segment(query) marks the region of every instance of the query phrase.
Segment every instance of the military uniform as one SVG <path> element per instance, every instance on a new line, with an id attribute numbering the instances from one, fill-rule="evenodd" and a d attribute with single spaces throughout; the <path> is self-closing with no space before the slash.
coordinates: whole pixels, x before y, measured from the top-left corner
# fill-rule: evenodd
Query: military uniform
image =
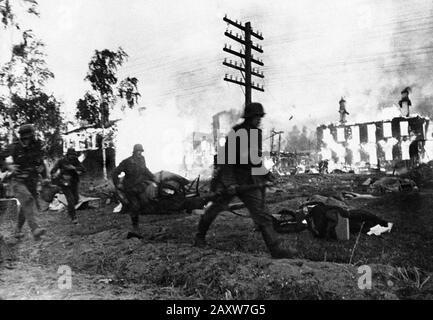
<path id="1" fill-rule="evenodd" d="M 51 175 L 55 176 L 57 171 L 59 171 L 58 176 L 53 180 L 61 189 L 66 198 L 67 202 L 68 213 L 73 222 L 77 224 L 75 206 L 79 200 L 79 194 L 78 190 L 79 184 L 79 174 L 85 171 L 84 168 L 78 159 L 75 150 L 69 149 L 65 157 L 57 161 L 51 171 Z"/>
<path id="2" fill-rule="evenodd" d="M 121 189 L 125 194 L 127 201 L 127 210 L 130 212 L 131 220 L 134 230 L 138 228 L 139 220 L 139 215 L 144 206 L 150 201 L 153 196 L 149 190 L 152 186 L 152 184 L 155 180 L 153 173 L 146 167 L 146 163 L 144 157 L 139 154 L 133 154 L 132 156 L 122 161 L 112 172 L 112 179 L 115 186 L 119 188 L 119 176 L 123 171 L 125 174 L 122 183 Z M 134 151 L 142 150 L 142 147 L 134 147 Z"/>
<path id="3" fill-rule="evenodd" d="M 228 161 L 229 153 L 228 141 L 226 138 L 225 151 L 225 160 L 224 164 L 216 163 L 212 186 L 212 191 L 223 194 L 205 210 L 205 214 L 201 216 L 198 226 L 198 230 L 195 240 L 195 245 L 200 246 L 205 245 L 205 236 L 210 226 L 219 213 L 228 209 L 228 204 L 235 195 L 228 191 L 232 186 L 241 185 L 263 184 L 268 176 L 258 175 L 253 175 L 251 170 L 262 166 L 262 162 L 254 163 L 250 157 L 252 148 L 257 148 L 256 152 L 261 159 L 262 153 L 262 135 L 261 130 L 251 125 L 249 121 L 245 121 L 239 125 L 233 127 L 233 131 L 245 130 L 246 132 L 250 133 L 252 129 L 258 130 L 258 139 L 257 144 L 249 139 L 247 148 L 241 145 L 239 141 L 236 144 L 236 163 L 232 164 Z M 284 250 L 280 247 L 280 243 L 273 227 L 272 218 L 265 204 L 265 188 L 257 188 L 246 191 L 239 191 L 235 194 L 246 206 L 255 224 L 261 232 L 265 242 L 273 257 L 278 258 L 287 258 L 292 256 L 296 252 L 292 249 Z M 263 107 L 259 104 L 254 103 L 246 107 L 244 118 L 252 117 L 256 115 L 260 116 L 264 116 Z M 245 155 L 248 151 L 248 163 L 243 163 L 240 161 L 243 153 Z"/>
<path id="4" fill-rule="evenodd" d="M 16 168 L 11 175 L 11 190 L 14 196 L 20 203 L 21 207 L 18 213 L 18 217 L 16 233 L 17 238 L 21 236 L 21 230 L 26 220 L 33 234 L 36 238 L 43 234 L 46 230 L 39 228 L 35 218 L 35 214 L 38 210 L 36 199 L 37 199 L 37 185 L 41 174 L 46 176 L 45 166 L 43 161 L 44 157 L 41 141 L 34 138 L 34 131 L 33 127 L 29 125 L 25 125 L 20 128 L 20 134 L 21 138 L 29 134 L 32 137 L 28 145 L 23 144 L 22 139 L 17 139 L 8 147 L 4 157 L 12 156 L 14 164 Z"/>

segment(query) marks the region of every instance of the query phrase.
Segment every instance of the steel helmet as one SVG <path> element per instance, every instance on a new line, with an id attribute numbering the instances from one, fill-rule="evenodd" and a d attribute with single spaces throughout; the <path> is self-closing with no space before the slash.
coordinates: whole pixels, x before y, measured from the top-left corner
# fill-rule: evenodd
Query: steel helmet
<path id="1" fill-rule="evenodd" d="M 246 118 L 248 118 L 256 116 L 261 116 L 262 118 L 265 114 L 264 109 L 261 103 L 254 102 L 247 105 L 246 105 L 243 116 L 241 117 Z"/>
<path id="2" fill-rule="evenodd" d="M 19 131 L 20 137 L 30 137 L 35 135 L 35 130 L 33 125 L 31 124 L 25 124 L 20 126 Z"/>
<path id="3" fill-rule="evenodd" d="M 144 150 L 142 144 L 135 144 L 133 148 L 133 153 L 138 152 L 143 152 Z"/>

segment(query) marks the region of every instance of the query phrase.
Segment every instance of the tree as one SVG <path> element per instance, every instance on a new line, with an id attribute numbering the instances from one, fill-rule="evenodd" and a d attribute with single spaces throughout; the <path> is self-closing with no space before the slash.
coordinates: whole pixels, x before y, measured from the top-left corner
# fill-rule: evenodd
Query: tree
<path id="1" fill-rule="evenodd" d="M 17 27 L 15 28 L 20 29 L 20 27 L 16 17 L 16 12 L 15 14 L 10 0 L 0 0 L 0 12 L 1 22 L 5 28 L 12 26 Z M 37 1 L 33 0 L 20 0 L 21 4 L 24 5 L 25 9 L 27 13 L 39 16 L 38 5 Z M 20 2 L 18 0 L 14 0 L 14 3 Z"/>
<path id="2" fill-rule="evenodd" d="M 140 95 L 137 88 L 138 82 L 137 78 L 128 77 L 118 83 L 117 71 L 124 63 L 128 57 L 127 53 L 120 47 L 115 51 L 105 49 L 101 51 L 96 50 L 89 64 L 89 70 L 84 80 L 89 82 L 94 92 L 87 92 L 83 98 L 77 101 L 77 109 L 76 118 L 80 120 L 84 120 L 103 129 L 107 127 L 109 123 L 110 112 L 115 105 L 119 98 L 126 102 L 126 106 L 122 104 L 121 108 L 123 111 L 126 107 L 133 108 L 138 102 L 138 98 Z M 107 179 L 106 166 L 105 141 L 103 136 L 102 150 L 103 148 L 103 170 L 104 178 Z"/>
<path id="3" fill-rule="evenodd" d="M 34 124 L 37 130 L 41 132 L 48 145 L 48 150 L 51 155 L 57 154 L 56 144 L 60 136 L 60 131 L 62 124 L 62 119 L 60 111 L 61 103 L 51 94 L 45 93 L 45 86 L 47 81 L 54 78 L 54 74 L 48 69 L 43 51 L 44 45 L 40 40 L 36 38 L 30 30 L 23 31 L 23 42 L 13 47 L 13 52 L 11 60 L 0 69 L 0 84 L 8 88 L 8 98 L 2 97 L 3 102 L 0 105 L 0 114 L 2 125 L 10 130 L 15 129 L 23 123 L 30 123 Z"/>

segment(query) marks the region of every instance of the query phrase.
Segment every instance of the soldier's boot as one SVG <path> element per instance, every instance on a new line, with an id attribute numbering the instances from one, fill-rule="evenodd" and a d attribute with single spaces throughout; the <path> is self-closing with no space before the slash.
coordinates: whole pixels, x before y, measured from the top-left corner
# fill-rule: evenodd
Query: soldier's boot
<path id="1" fill-rule="evenodd" d="M 222 210 L 220 206 L 218 205 L 213 204 L 206 208 L 205 212 L 200 218 L 199 224 L 198 225 L 198 229 L 193 245 L 197 247 L 205 247 L 207 244 L 205 239 L 207 231 L 208 231 L 211 225 L 215 219 Z"/>
<path id="2" fill-rule="evenodd" d="M 200 219 L 198 226 L 198 231 L 195 236 L 194 243 L 193 241 L 193 246 L 201 248 L 205 247 L 207 244 L 205 238 L 211 222 L 209 223 L 206 218 L 205 219 L 203 214 Z"/>
<path id="3" fill-rule="evenodd" d="M 261 226 L 260 229 L 261 232 L 266 245 L 273 259 L 282 259 L 286 258 L 288 259 L 293 258 L 293 256 L 297 254 L 297 250 L 291 247 L 283 248 L 280 241 L 279 241 L 275 232 L 272 226 Z"/>
<path id="4" fill-rule="evenodd" d="M 42 228 L 38 228 L 40 227 L 37 228 L 32 231 L 32 233 L 34 240 L 40 240 L 41 236 L 45 234 L 46 232 L 46 230 Z"/>
<path id="5" fill-rule="evenodd" d="M 202 248 L 206 246 L 207 244 L 205 239 L 207 232 L 209 229 L 216 216 L 217 215 L 210 214 L 207 212 L 201 216 L 198 226 L 198 230 L 195 236 L 194 242 L 193 245 L 197 247 Z"/>

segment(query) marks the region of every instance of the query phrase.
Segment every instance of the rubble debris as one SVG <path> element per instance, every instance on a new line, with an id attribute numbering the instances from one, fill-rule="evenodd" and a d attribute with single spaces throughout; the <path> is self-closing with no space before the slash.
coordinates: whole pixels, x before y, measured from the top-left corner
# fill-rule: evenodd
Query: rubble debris
<path id="1" fill-rule="evenodd" d="M 370 185 L 370 190 L 372 193 L 381 194 L 389 192 L 405 192 L 418 191 L 418 187 L 414 181 L 406 178 L 392 177 L 383 177 L 376 181 Z"/>
<path id="2" fill-rule="evenodd" d="M 433 161 L 429 161 L 431 162 L 421 164 L 418 166 L 412 169 L 406 174 L 401 176 L 401 177 L 410 179 L 414 181 L 418 186 L 423 187 L 433 187 Z"/>
<path id="3" fill-rule="evenodd" d="M 92 197 L 88 197 L 81 195 L 79 195 L 79 200 L 77 204 L 75 205 L 75 209 L 79 209 L 84 205 L 85 205 L 91 208 L 98 208 L 102 205 L 101 204 L 100 198 Z M 48 208 L 49 210 L 54 211 L 61 211 L 65 209 L 67 205 L 67 201 L 66 197 L 62 194 L 56 194 L 53 200 L 50 204 Z"/>
<path id="4" fill-rule="evenodd" d="M 120 213 L 122 210 L 122 203 L 120 203 L 113 209 L 113 213 Z"/>
<path id="5" fill-rule="evenodd" d="M 371 185 L 372 181 L 372 179 L 371 178 L 367 178 L 362 184 L 363 186 L 367 186 Z"/>
<path id="6" fill-rule="evenodd" d="M 388 223 L 388 226 L 386 227 L 379 225 L 379 224 L 371 228 L 369 232 L 367 232 L 367 235 L 374 235 L 378 236 L 382 234 L 382 233 L 386 233 L 386 232 L 390 233 L 393 225 L 392 223 Z"/>
<path id="7" fill-rule="evenodd" d="M 379 198 L 370 194 L 362 194 L 351 192 L 343 192 L 345 191 L 341 192 L 341 196 L 342 198 L 347 200 L 354 199 L 374 199 Z"/>

